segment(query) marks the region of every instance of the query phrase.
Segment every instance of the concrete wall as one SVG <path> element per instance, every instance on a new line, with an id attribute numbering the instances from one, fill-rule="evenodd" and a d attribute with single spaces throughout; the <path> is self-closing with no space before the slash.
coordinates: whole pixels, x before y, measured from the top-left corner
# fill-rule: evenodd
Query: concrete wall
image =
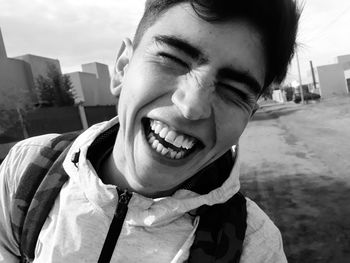
<path id="1" fill-rule="evenodd" d="M 78 101 L 80 100 L 84 101 L 84 106 L 91 106 L 102 105 L 99 101 L 99 93 L 98 95 L 99 89 L 99 84 L 95 74 L 92 74 L 84 72 L 74 72 L 72 73 L 65 74 L 70 77 L 70 78 L 78 96 Z"/>
<path id="2" fill-rule="evenodd" d="M 79 130 L 83 129 L 78 107 L 67 106 L 63 107 L 56 107 L 38 108 L 23 115 L 24 122 L 29 136 L 33 136 L 50 133 L 62 133 Z M 109 120 L 116 116 L 116 110 L 115 106 L 94 106 L 92 107 L 85 107 L 85 112 L 89 126 L 100 122 Z M 6 132 L 0 134 L 0 144 L 8 143 L 25 139 L 18 118 L 18 114 L 14 111 L 13 116 L 14 122 L 13 127 L 9 128 Z"/>
<path id="3" fill-rule="evenodd" d="M 344 71 L 350 70 L 350 55 L 342 55 L 344 56 L 339 56 L 336 58 L 336 62 L 341 65 Z"/>
<path id="4" fill-rule="evenodd" d="M 81 83 L 80 76 L 81 72 L 74 72 L 73 73 L 69 73 L 65 74 L 65 75 L 69 76 L 70 79 L 74 88 L 76 97 L 75 98 L 75 103 L 78 104 L 81 102 L 84 102 L 85 100 L 83 89 L 81 85 Z"/>
<path id="5" fill-rule="evenodd" d="M 90 106 L 101 105 L 98 99 L 99 99 L 98 90 L 99 92 L 99 85 L 98 80 L 96 77 L 96 75 L 88 73 L 82 72 L 81 74 L 80 72 L 80 77 L 81 85 L 83 89 L 85 100 L 84 106 Z"/>
<path id="6" fill-rule="evenodd" d="M 109 70 L 107 65 L 95 62 L 93 63 L 83 64 L 82 67 L 83 72 L 92 73 L 90 74 L 95 74 L 98 81 L 98 99 L 98 104 L 96 105 L 113 105 L 115 104 L 115 100 L 113 96 L 111 96 L 110 89 L 109 90 L 110 82 L 110 77 Z"/>
<path id="7" fill-rule="evenodd" d="M 83 64 L 82 66 L 83 72 L 79 72 L 67 73 L 70 78 L 78 96 L 78 100 L 76 102 L 83 100 L 84 102 L 84 106 L 94 106 L 115 105 L 116 100 L 111 94 L 109 89 L 110 81 L 108 66 L 103 64 L 94 62 L 95 63 Z"/>
<path id="8" fill-rule="evenodd" d="M 13 104 L 20 103 L 19 101 L 26 101 L 29 103 L 35 103 L 37 102 L 34 86 L 34 81 L 31 72 L 30 65 L 24 61 L 13 59 L 7 57 L 5 48 L 0 29 L 0 91 L 2 94 L 0 97 L 0 105 L 4 105 L 3 100 L 9 100 L 9 97 L 11 97 L 14 99 Z M 8 97 L 3 94 L 9 95 Z M 17 100 L 15 100 L 16 98 L 17 95 Z"/>
<path id="9" fill-rule="evenodd" d="M 51 64 L 55 66 L 61 72 L 60 64 L 58 60 L 29 54 L 13 58 L 8 58 L 6 54 L 6 50 L 0 29 L 0 92 L 5 95 L 0 97 L 0 105 L 2 100 L 8 100 L 9 95 L 14 98 L 13 104 L 17 103 L 22 105 L 24 100 L 28 102 L 28 104 L 34 104 L 38 101 L 35 89 L 35 80 L 40 75 L 47 76 L 48 65 Z M 16 99 L 12 95 L 16 94 Z"/>
<path id="10" fill-rule="evenodd" d="M 82 129 L 82 125 L 77 107 L 64 106 L 66 107 L 55 107 L 39 108 L 27 114 L 25 117 L 26 126 L 29 136 L 35 136 L 43 134 L 52 133 L 63 133 Z"/>
<path id="11" fill-rule="evenodd" d="M 93 106 L 89 107 L 85 107 L 85 111 L 88 123 L 89 127 L 90 126 L 99 122 L 106 121 L 110 120 L 111 119 L 117 115 L 115 106 Z"/>
<path id="12" fill-rule="evenodd" d="M 336 59 L 337 63 L 341 64 L 345 63 L 350 62 L 350 54 L 346 55 L 338 56 Z"/>
<path id="13" fill-rule="evenodd" d="M 281 90 L 274 90 L 272 96 L 273 100 L 277 102 L 282 103 L 286 101 L 287 101 Z"/>
<path id="14" fill-rule="evenodd" d="M 25 115 L 24 119 L 29 136 L 32 136 L 50 133 L 62 133 L 80 130 L 82 130 L 82 126 L 79 114 L 78 107 L 50 107 L 48 108 L 39 108 Z M 0 134 L 0 161 L 5 158 L 6 154 L 16 141 L 23 140 L 24 138 L 19 122 L 16 117 L 17 121 L 12 128 L 11 128 L 4 133 Z M 117 115 L 116 114 L 115 106 L 96 106 L 94 107 L 85 107 L 85 110 L 89 126 L 99 122 L 109 120 Z"/>
<path id="15" fill-rule="evenodd" d="M 320 91 L 322 98 L 327 98 L 340 95 L 344 95 L 348 94 L 348 91 L 345 79 L 344 71 L 342 65 L 340 64 L 329 64 L 331 65 L 327 65 L 318 67 L 317 68 L 319 79 L 320 87 Z"/>
<path id="16" fill-rule="evenodd" d="M 61 74 L 61 69 L 60 65 L 59 60 L 55 59 L 28 54 L 25 55 L 16 57 L 16 59 L 21 60 L 26 62 L 30 65 L 31 69 L 32 77 L 33 75 L 34 80 L 40 75 L 41 75 L 45 77 L 47 76 L 48 65 L 54 65 Z"/>

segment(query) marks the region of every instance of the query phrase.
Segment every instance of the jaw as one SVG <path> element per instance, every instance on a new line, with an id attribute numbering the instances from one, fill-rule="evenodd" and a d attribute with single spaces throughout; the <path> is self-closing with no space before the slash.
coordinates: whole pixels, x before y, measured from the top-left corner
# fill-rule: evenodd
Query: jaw
<path id="1" fill-rule="evenodd" d="M 120 135 L 124 138 L 117 139 L 116 150 L 118 156 L 123 155 L 123 159 L 119 158 L 117 166 L 122 167 L 121 171 L 129 185 L 128 189 L 142 194 L 166 191 L 174 189 L 183 182 L 200 170 L 208 157 L 208 146 L 206 146 L 197 138 L 181 132 L 180 129 L 175 129 L 178 135 L 186 135 L 188 140 L 191 137 L 193 137 L 194 144 L 192 148 L 190 140 L 175 143 L 176 139 L 172 143 L 166 142 L 166 135 L 157 133 L 150 124 L 155 120 L 143 116 L 127 128 L 125 132 L 125 127 Z M 157 151 L 158 146 L 154 147 L 149 141 L 149 136 L 154 136 L 155 132 L 161 138 L 165 139 L 160 143 L 165 145 L 159 147 L 161 151 Z M 185 154 L 181 154 L 180 158 L 172 157 L 170 151 L 165 154 L 160 147 L 167 147 L 174 151 L 182 150 L 186 149 Z M 173 130 L 175 128 L 168 125 Z M 163 123 L 163 126 L 168 124 Z"/>

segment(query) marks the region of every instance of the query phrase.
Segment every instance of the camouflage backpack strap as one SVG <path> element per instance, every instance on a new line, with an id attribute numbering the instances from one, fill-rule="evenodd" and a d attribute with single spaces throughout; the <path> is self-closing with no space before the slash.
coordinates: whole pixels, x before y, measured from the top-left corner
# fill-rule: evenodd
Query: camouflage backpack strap
<path id="1" fill-rule="evenodd" d="M 33 157 L 33 161 L 29 164 L 21 178 L 13 200 L 11 212 L 12 228 L 16 239 L 20 246 L 21 258 L 21 262 L 31 262 L 34 257 L 34 252 L 38 236 L 44 223 L 63 184 L 68 180 L 68 176 L 65 172 L 62 166 L 63 161 L 73 140 L 80 134 L 77 132 L 60 135 L 51 140 L 47 145 L 43 147 L 38 155 Z"/>
<path id="2" fill-rule="evenodd" d="M 238 263 L 242 252 L 244 239 L 247 226 L 246 219 L 247 221 L 246 199 L 241 193 L 237 193 L 229 200 L 225 203 L 212 206 L 202 206 L 197 213 L 200 217 L 200 221 L 196 233 L 195 239 L 190 252 L 189 263 L 207 263 L 212 262 L 229 263 Z M 235 161 L 234 155 L 230 150 L 221 157 L 194 177 L 188 184 L 191 185 L 190 189 L 200 194 L 205 194 L 222 185 L 229 176 Z"/>
<path id="3" fill-rule="evenodd" d="M 246 221 L 247 217 L 246 205 L 246 201 L 244 197 L 241 193 L 238 193 L 224 204 L 220 204 L 209 207 L 207 206 L 202 208 L 200 212 L 200 220 L 194 243 L 191 248 L 190 257 L 188 262 L 195 263 L 207 263 L 212 262 L 229 263 L 238 263 L 243 249 L 243 242 L 247 225 Z"/>

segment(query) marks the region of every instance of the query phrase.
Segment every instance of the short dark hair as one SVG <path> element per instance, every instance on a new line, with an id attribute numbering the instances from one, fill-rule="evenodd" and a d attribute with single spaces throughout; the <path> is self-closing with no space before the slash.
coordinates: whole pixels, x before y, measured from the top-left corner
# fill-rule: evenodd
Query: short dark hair
<path id="1" fill-rule="evenodd" d="M 272 82 L 281 83 L 284 79 L 287 73 L 288 66 L 293 56 L 296 45 L 296 37 L 300 12 L 295 0 L 147 0 L 145 6 L 144 14 L 138 26 L 134 39 L 134 48 L 136 48 L 141 40 L 145 31 L 156 22 L 159 17 L 170 8 L 181 3 L 189 3 L 200 18 L 213 23 L 240 19 L 245 20 L 253 25 L 261 35 L 265 51 L 267 67 L 264 85 L 264 91 Z"/>

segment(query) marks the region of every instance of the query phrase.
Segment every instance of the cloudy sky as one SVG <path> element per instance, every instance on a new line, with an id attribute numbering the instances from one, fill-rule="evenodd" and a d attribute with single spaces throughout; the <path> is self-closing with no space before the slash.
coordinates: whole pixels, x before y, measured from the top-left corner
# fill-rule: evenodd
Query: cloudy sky
<path id="1" fill-rule="evenodd" d="M 0 0 L 0 25 L 8 56 L 13 57 L 25 54 L 32 54 L 59 59 L 64 73 L 80 70 L 80 64 L 96 61 L 112 66 L 121 41 L 125 37 L 132 37 L 134 30 L 143 10 L 144 0 L 17 0 Z M 333 63 L 336 56 L 350 53 L 350 0 L 304 0 L 304 7 L 298 40 L 300 44 L 299 55 L 303 80 L 306 79 L 306 73 L 309 68 L 309 61 L 312 60 L 315 66 Z M 296 63 L 294 59 L 287 81 L 290 82 L 298 79 Z"/>

